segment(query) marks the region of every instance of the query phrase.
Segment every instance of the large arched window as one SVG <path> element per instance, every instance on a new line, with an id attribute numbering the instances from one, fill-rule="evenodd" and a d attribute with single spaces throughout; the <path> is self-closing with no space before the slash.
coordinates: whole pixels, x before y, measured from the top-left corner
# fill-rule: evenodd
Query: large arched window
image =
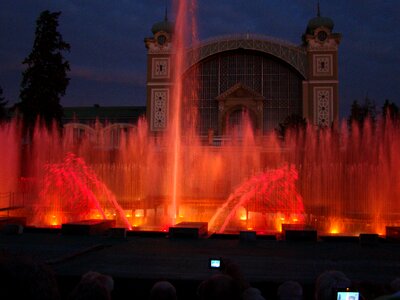
<path id="1" fill-rule="evenodd" d="M 216 98 L 236 84 L 240 83 L 265 98 L 261 107 L 263 118 L 261 131 L 265 133 L 277 127 L 288 115 L 295 114 L 302 115 L 302 76 L 292 67 L 283 61 L 264 53 L 250 50 L 238 49 L 231 51 L 221 52 L 203 60 L 187 71 L 184 76 L 184 96 L 187 101 L 198 108 L 198 127 L 200 135 L 207 135 L 210 129 L 218 133 L 218 114 L 219 104 Z"/>

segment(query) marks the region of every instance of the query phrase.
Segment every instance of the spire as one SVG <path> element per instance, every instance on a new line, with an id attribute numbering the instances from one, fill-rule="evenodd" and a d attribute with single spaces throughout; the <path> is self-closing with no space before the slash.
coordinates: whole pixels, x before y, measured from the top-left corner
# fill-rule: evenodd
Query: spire
<path id="1" fill-rule="evenodd" d="M 167 3 L 168 1 L 166 0 L 165 3 L 165 12 L 164 19 L 161 21 L 154 24 L 151 29 L 152 33 L 155 34 L 158 32 L 163 31 L 167 33 L 173 33 L 174 29 L 174 24 L 168 20 L 168 8 Z"/>
<path id="2" fill-rule="evenodd" d="M 320 17 L 321 17 L 320 8 L 320 1 L 318 0 L 317 3 L 317 16 Z"/>
<path id="3" fill-rule="evenodd" d="M 165 2 L 165 15 L 164 20 L 167 21 L 168 21 L 168 13 L 167 8 L 168 10 L 167 0 Z"/>

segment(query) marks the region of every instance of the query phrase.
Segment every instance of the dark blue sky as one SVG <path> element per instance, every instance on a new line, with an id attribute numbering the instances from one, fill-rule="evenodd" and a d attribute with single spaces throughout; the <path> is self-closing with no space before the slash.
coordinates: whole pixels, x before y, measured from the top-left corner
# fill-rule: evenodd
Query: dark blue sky
<path id="1" fill-rule="evenodd" d="M 71 64 L 70 83 L 67 92 L 61 103 L 65 106 L 79 106 L 99 104 L 103 106 L 118 105 L 145 105 L 146 52 L 143 39 L 151 34 L 150 28 L 154 23 L 163 19 L 166 0 L 0 0 L 0 83 L 5 97 L 11 104 L 18 101 L 19 88 L 24 67 L 21 62 L 32 49 L 36 19 L 42 10 L 61 11 L 59 30 L 66 41 L 71 44 L 71 52 L 65 56 Z M 321 14 L 332 18 L 335 23 L 334 31 L 343 35 L 339 53 L 340 81 L 340 112 L 342 117 L 347 116 L 352 100 L 362 99 L 367 95 L 380 106 L 385 98 L 400 104 L 400 35 L 398 31 L 400 27 L 400 0 L 321 0 Z M 200 39 L 229 34 L 249 32 L 277 37 L 297 44 L 301 44 L 301 36 L 306 27 L 308 20 L 316 15 L 316 0 L 198 0 L 198 27 Z"/>

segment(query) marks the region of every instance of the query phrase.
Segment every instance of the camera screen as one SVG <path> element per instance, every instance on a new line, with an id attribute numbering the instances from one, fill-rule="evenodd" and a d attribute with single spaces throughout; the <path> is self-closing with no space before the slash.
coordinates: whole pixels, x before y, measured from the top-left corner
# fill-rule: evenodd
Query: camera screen
<path id="1" fill-rule="evenodd" d="M 210 259 L 210 268 L 220 268 L 221 266 L 221 261 L 218 259 Z"/>
<path id="2" fill-rule="evenodd" d="M 338 292 L 337 295 L 337 300 L 359 300 L 359 293 L 357 292 Z"/>

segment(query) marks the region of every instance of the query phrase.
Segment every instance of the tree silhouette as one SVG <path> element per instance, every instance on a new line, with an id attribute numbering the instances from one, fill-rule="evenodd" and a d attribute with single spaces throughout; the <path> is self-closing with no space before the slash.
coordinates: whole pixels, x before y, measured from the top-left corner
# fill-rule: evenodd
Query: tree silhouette
<path id="1" fill-rule="evenodd" d="M 351 107 L 351 112 L 348 121 L 349 126 L 351 126 L 353 122 L 360 126 L 361 129 L 364 123 L 368 118 L 370 119 L 372 123 L 375 123 L 378 114 L 377 111 L 375 103 L 370 99 L 367 96 L 364 100 L 364 103 L 360 104 L 357 100 L 354 100 Z"/>
<path id="2" fill-rule="evenodd" d="M 307 127 L 307 123 L 306 119 L 301 116 L 297 114 L 292 114 L 288 116 L 287 116 L 283 122 L 284 123 L 279 123 L 277 130 L 276 130 L 278 135 L 282 138 L 284 138 L 287 131 L 289 130 L 298 132 L 299 130 L 303 130 Z"/>
<path id="3" fill-rule="evenodd" d="M 70 45 L 63 40 L 62 36 L 57 30 L 59 17 L 62 12 L 50 12 L 47 10 L 41 13 L 36 22 L 36 27 L 35 38 L 32 51 L 29 55 L 23 62 L 28 67 L 23 73 L 20 95 L 21 102 L 16 105 L 18 110 L 22 115 L 25 129 L 32 130 L 38 117 L 49 129 L 54 121 L 60 126 L 63 113 L 62 107 L 60 104 L 60 98 L 64 95 L 69 82 L 69 78 L 67 78 L 67 73 L 70 69 L 69 62 L 64 59 L 62 52 L 70 50 Z"/>
<path id="4" fill-rule="evenodd" d="M 0 122 L 1 122 L 7 119 L 7 111 L 6 106 L 8 103 L 8 101 L 5 101 L 5 99 L 3 95 L 3 90 L 0 85 Z"/>
<path id="5" fill-rule="evenodd" d="M 391 102 L 387 99 L 386 99 L 382 108 L 382 115 L 384 120 L 389 119 L 394 122 L 397 122 L 399 119 L 400 115 L 398 106 L 393 102 Z"/>

